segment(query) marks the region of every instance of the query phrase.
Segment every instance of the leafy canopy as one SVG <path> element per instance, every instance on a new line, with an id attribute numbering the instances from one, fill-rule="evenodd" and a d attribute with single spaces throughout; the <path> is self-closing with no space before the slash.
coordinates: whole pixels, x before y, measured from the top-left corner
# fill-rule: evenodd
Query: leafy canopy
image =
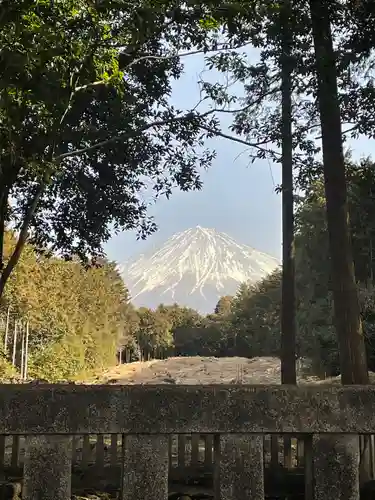
<path id="1" fill-rule="evenodd" d="M 169 101 L 172 80 L 179 77 L 183 70 L 182 55 L 193 46 L 198 52 L 218 48 L 218 28 L 211 25 L 208 32 L 206 20 L 210 18 L 206 7 L 187 4 L 176 6 L 174 2 L 130 2 L 111 0 L 93 3 L 76 0 L 25 2 L 11 0 L 2 4 L 0 39 L 0 236 L 9 224 L 20 232 L 20 238 L 11 267 L 16 264 L 27 237 L 39 247 L 58 251 L 65 256 L 77 255 L 83 258 L 101 253 L 102 245 L 110 236 L 111 230 L 137 229 L 142 237 L 155 229 L 155 224 L 147 215 L 148 201 L 162 195 L 169 196 L 175 187 L 187 190 L 200 188 L 199 168 L 208 167 L 214 155 L 203 148 L 204 136 L 212 134 L 217 125 L 212 110 L 204 113 L 176 109 Z M 0 268 L 5 268 L 1 251 Z"/>

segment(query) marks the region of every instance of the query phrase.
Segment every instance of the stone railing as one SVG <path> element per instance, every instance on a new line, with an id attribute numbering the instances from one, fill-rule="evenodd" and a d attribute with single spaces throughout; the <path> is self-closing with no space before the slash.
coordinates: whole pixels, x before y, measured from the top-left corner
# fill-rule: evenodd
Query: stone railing
<path id="1" fill-rule="evenodd" d="M 71 491 L 72 436 L 90 434 L 123 434 L 123 473 L 121 499 L 126 500 L 164 500 L 168 499 L 169 439 L 170 434 L 215 434 L 215 494 L 217 500 L 264 500 L 263 434 L 301 435 L 308 436 L 305 442 L 310 444 L 305 451 L 306 469 L 306 498 L 320 500 L 357 500 L 359 496 L 359 463 L 360 459 L 358 434 L 375 434 L 375 387 L 213 386 L 124 386 L 2 385 L 0 404 L 0 435 L 27 435 L 24 465 L 23 500 L 69 500 Z"/>

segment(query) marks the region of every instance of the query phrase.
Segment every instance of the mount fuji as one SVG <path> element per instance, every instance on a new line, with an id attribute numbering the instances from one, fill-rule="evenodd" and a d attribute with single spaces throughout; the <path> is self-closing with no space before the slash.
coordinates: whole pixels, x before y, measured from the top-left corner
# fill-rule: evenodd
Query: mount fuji
<path id="1" fill-rule="evenodd" d="M 140 255 L 136 260 L 119 267 L 120 271 L 132 297 L 132 301 L 136 306 L 157 307 L 160 303 L 167 304 L 177 303 L 182 306 L 190 307 L 202 313 L 209 313 L 213 311 L 219 298 L 224 295 L 234 295 L 242 282 L 254 283 L 266 276 L 278 267 L 280 263 L 276 258 L 239 243 L 226 234 L 212 229 L 208 229 L 198 226 L 173 235 L 156 251 Z"/>

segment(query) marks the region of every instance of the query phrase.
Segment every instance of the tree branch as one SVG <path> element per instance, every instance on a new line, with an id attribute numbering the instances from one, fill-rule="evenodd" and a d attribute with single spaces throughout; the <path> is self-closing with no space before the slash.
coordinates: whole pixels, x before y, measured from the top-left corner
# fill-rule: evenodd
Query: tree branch
<path id="1" fill-rule="evenodd" d="M 142 55 L 129 63 L 122 69 L 128 69 L 139 62 L 143 60 L 153 59 L 154 60 L 167 60 L 172 59 L 176 57 L 181 57 L 199 54 L 204 52 L 199 50 L 189 52 L 180 54 L 176 53 L 177 54 L 171 54 L 167 56 L 146 55 Z M 73 95 L 80 91 L 100 85 L 104 85 L 110 82 L 110 80 L 100 80 L 93 82 L 80 86 L 79 86 L 74 89 Z"/>
<path id="2" fill-rule="evenodd" d="M 166 55 L 157 55 L 145 54 L 141 55 L 126 65 L 123 69 L 128 69 L 143 60 L 169 60 L 175 58 L 179 58 L 186 57 L 194 55 L 202 54 L 206 54 L 210 52 L 218 52 L 228 50 L 237 50 L 240 48 L 250 45 L 250 43 L 246 43 L 232 48 L 224 47 L 219 47 L 215 49 L 207 51 L 203 50 L 198 50 L 181 53 L 178 53 Z M 80 91 L 85 90 L 92 87 L 108 83 L 108 80 L 99 80 L 94 82 L 74 88 L 74 94 Z"/>
<path id="3" fill-rule="evenodd" d="M 346 130 L 342 130 L 341 135 L 344 136 L 347 134 L 352 132 L 358 130 L 359 126 L 358 124 L 357 124 Z M 313 138 L 316 140 L 320 140 L 322 139 L 322 135 L 320 135 Z M 344 125 L 345 125 L 345 123 L 341 124 Z M 318 125 L 314 126 L 317 127 Z"/>
<path id="4" fill-rule="evenodd" d="M 73 96 L 77 93 L 83 90 L 97 86 L 102 85 L 104 85 L 110 82 L 110 80 L 99 80 L 94 82 L 93 82 L 80 86 L 76 87 L 73 92 Z"/>
<path id="5" fill-rule="evenodd" d="M 195 55 L 204 52 L 199 50 L 189 52 L 180 54 L 171 54 L 167 56 L 143 55 L 135 59 L 125 66 L 123 69 L 130 69 L 133 65 L 138 63 L 143 60 L 168 60 L 177 57 L 177 58 L 186 56 Z M 110 79 L 106 80 L 100 80 L 76 87 L 73 92 L 73 95 L 83 90 L 97 86 L 106 84 L 110 83 Z"/>
<path id="6" fill-rule="evenodd" d="M 268 142 L 260 142 L 254 143 L 238 137 L 230 135 L 220 131 L 216 130 L 204 125 L 200 125 L 200 128 L 203 129 L 216 136 L 221 137 L 226 139 L 249 147 L 253 147 L 264 152 L 270 153 L 276 155 L 282 154 L 275 151 L 271 151 L 263 147 Z"/>
<path id="7" fill-rule="evenodd" d="M 235 114 L 243 112 L 258 104 L 263 96 L 260 96 L 254 101 L 241 108 L 232 110 L 228 109 L 220 109 L 214 108 L 203 113 L 199 114 L 193 114 L 196 107 L 191 111 L 184 115 L 178 116 L 171 119 L 159 120 L 146 124 L 136 130 L 122 133 L 118 135 L 83 148 L 60 154 L 53 159 L 56 162 L 60 162 L 65 159 L 70 157 L 82 155 L 82 154 L 93 151 L 117 142 L 121 140 L 139 136 L 142 133 L 154 127 L 158 127 L 177 122 L 188 121 L 194 118 L 197 119 L 201 119 L 215 113 L 228 113 Z M 231 136 L 216 131 L 214 134 L 249 146 L 259 147 L 259 143 L 253 143 Z M 213 133 L 213 130 L 200 124 L 199 127 Z"/>
<path id="8" fill-rule="evenodd" d="M 144 125 L 136 130 L 122 133 L 118 135 L 83 148 L 60 154 L 54 158 L 54 161 L 59 162 L 69 157 L 82 155 L 82 154 L 96 150 L 124 139 L 135 137 L 148 130 L 153 127 L 161 126 L 166 125 L 170 123 L 188 120 L 194 117 L 194 113 L 188 113 L 187 115 L 183 115 L 170 120 L 158 120 Z"/>

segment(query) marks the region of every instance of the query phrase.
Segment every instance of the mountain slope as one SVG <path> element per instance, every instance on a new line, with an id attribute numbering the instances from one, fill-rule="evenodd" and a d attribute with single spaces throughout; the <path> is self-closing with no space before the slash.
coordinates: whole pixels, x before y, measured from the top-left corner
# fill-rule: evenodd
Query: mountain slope
<path id="1" fill-rule="evenodd" d="M 198 226 L 172 236 L 160 249 L 152 253 L 142 255 L 135 261 L 121 268 L 121 272 L 135 304 L 155 308 L 159 303 L 170 304 L 176 302 L 181 305 L 191 307 L 203 313 L 212 312 L 220 296 L 235 294 L 240 283 L 247 281 L 254 283 L 274 270 L 279 264 L 277 259 L 248 246 L 237 243 L 234 239 L 213 229 L 206 229 Z"/>

